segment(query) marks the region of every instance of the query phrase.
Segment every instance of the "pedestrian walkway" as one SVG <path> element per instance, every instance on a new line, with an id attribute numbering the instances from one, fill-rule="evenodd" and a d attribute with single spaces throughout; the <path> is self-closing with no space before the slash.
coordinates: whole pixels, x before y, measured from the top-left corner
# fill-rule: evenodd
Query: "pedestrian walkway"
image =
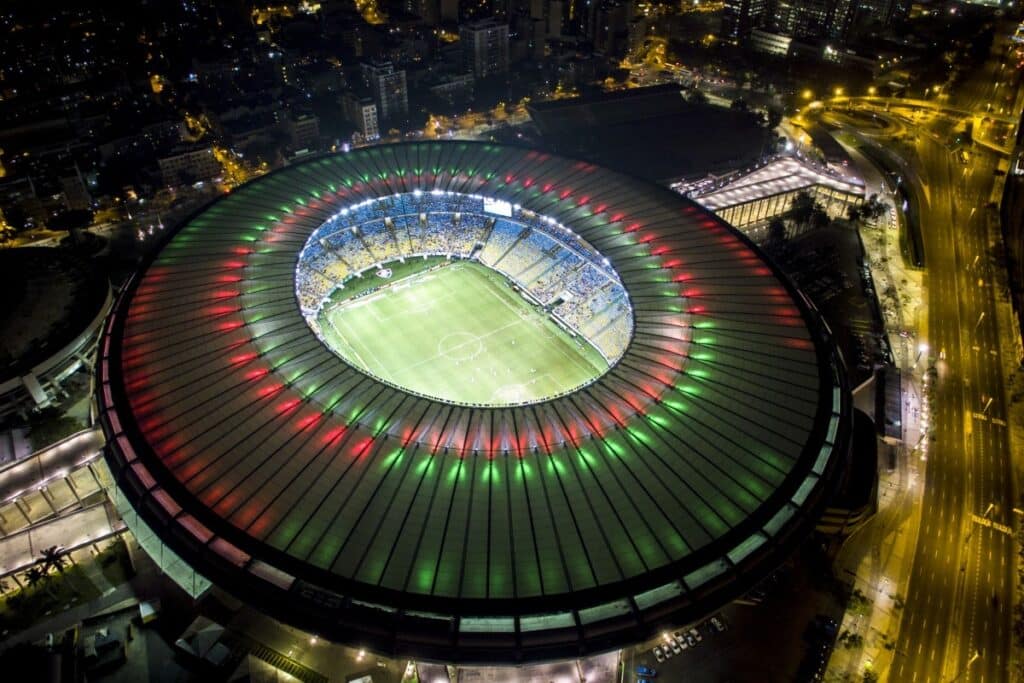
<path id="1" fill-rule="evenodd" d="M 39 622 L 29 628 L 14 634 L 0 634 L 0 652 L 20 643 L 31 643 L 42 639 L 49 633 L 60 633 L 89 618 L 117 607 L 125 607 L 138 604 L 144 598 L 140 598 L 147 583 L 144 579 L 138 577 L 130 582 L 121 585 L 104 595 L 64 611 L 44 621 Z"/>
<path id="2" fill-rule="evenodd" d="M 884 468 L 879 477 L 878 511 L 873 519 L 846 542 L 835 562 L 836 574 L 857 592 L 858 598 L 850 602 L 839 631 L 852 635 L 853 648 L 839 642 L 830 659 L 826 681 L 860 680 L 866 670 L 873 670 L 883 678 L 893 658 L 915 552 L 920 521 L 928 441 L 927 379 L 925 373 L 932 350 L 927 344 L 927 310 L 922 272 L 907 267 L 900 252 L 899 228 L 900 218 L 894 196 L 884 175 L 853 146 L 841 142 L 863 175 L 869 195 L 877 191 L 882 201 L 893 207 L 871 228 L 861 231 L 867 259 L 885 314 L 887 331 L 896 366 L 900 368 L 904 390 L 902 400 L 903 443 L 897 445 L 897 466 L 892 472 Z"/>

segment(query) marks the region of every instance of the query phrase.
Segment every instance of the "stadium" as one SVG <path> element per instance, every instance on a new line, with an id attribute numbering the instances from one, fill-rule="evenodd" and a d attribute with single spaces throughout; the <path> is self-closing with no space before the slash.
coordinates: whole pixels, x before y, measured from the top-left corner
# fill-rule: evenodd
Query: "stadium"
<path id="1" fill-rule="evenodd" d="M 419 142 L 365 148 L 285 167 L 227 194 L 182 224 L 122 290 L 103 330 L 96 397 L 119 511 L 156 561 L 194 597 L 211 586 L 310 633 L 383 653 L 447 662 L 519 663 L 605 652 L 701 617 L 751 588 L 806 539 L 847 466 L 852 407 L 830 331 L 803 296 L 740 234 L 688 200 L 664 188 L 582 162 L 524 149 L 472 142 Z"/>

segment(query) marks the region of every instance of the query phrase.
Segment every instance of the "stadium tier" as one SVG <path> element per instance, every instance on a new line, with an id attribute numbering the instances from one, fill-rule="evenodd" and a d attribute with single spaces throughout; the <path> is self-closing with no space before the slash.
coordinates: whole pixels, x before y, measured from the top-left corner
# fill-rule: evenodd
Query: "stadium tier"
<path id="1" fill-rule="evenodd" d="M 810 304 L 744 237 L 709 213 L 669 190 L 578 161 L 523 149 L 471 142 L 419 142 L 359 149 L 290 165 L 227 194 L 176 228 L 119 295 L 101 338 L 96 399 L 116 486 L 110 493 L 122 516 L 161 567 L 191 595 L 221 590 L 307 632 L 383 653 L 444 661 L 519 662 L 577 656 L 627 645 L 708 614 L 761 580 L 807 538 L 845 469 L 850 450 L 851 402 L 830 333 Z"/>
<path id="2" fill-rule="evenodd" d="M 364 279 L 364 271 L 373 271 L 392 261 L 432 255 L 468 258 L 480 247 L 480 260 L 531 293 L 543 305 L 563 294 L 554 310 L 563 322 L 598 348 L 608 363 L 614 363 L 625 350 L 633 325 L 625 290 L 610 267 L 601 263 L 595 251 L 582 242 L 568 237 L 571 233 L 564 226 L 510 206 L 511 217 L 498 220 L 484 210 L 483 199 L 450 192 L 425 194 L 421 192 L 395 195 L 343 209 L 311 234 L 297 264 L 296 282 L 297 296 L 307 317 L 318 318 L 322 307 L 351 278 Z M 575 273 L 573 292 L 568 296 L 564 276 Z M 587 334 L 579 325 L 584 318 L 592 321 Z M 614 332 L 605 330 L 605 325 L 618 328 Z"/>

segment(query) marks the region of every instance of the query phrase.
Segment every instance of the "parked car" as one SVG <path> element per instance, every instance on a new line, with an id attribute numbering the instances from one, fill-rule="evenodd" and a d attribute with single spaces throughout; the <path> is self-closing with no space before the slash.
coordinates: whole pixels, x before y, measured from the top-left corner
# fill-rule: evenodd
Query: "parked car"
<path id="1" fill-rule="evenodd" d="M 723 632 L 727 630 L 727 626 L 725 620 L 717 615 L 711 617 L 710 622 L 714 629 L 719 632 Z"/>
<path id="2" fill-rule="evenodd" d="M 655 669 L 642 665 L 637 667 L 636 674 L 649 678 L 653 678 L 657 676 L 657 672 Z"/>
<path id="3" fill-rule="evenodd" d="M 655 646 L 653 649 L 653 653 L 657 661 L 661 664 L 666 658 L 666 654 L 662 650 L 661 646 Z"/>

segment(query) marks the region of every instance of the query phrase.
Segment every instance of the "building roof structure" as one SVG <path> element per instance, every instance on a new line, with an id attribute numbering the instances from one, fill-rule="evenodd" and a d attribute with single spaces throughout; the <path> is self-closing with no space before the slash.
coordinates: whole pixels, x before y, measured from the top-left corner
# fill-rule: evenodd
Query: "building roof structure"
<path id="1" fill-rule="evenodd" d="M 233 191 L 184 223 L 124 289 L 105 329 L 97 388 L 101 422 L 109 443 L 107 457 L 123 495 L 169 547 L 215 584 L 283 620 L 318 634 L 378 651 L 446 661 L 515 662 L 550 659 L 612 649 L 715 610 L 765 576 L 810 532 L 848 458 L 851 409 L 843 373 L 827 327 L 803 296 L 745 238 L 705 210 L 670 190 L 585 163 L 530 150 L 473 142 L 419 142 L 359 149 L 291 165 Z M 607 258 L 627 290 L 634 315 L 633 339 L 623 356 L 602 377 L 573 393 L 531 405 L 498 407 L 457 405 L 405 392 L 349 366 L 321 343 L 301 315 L 295 292 L 296 260 L 309 235 L 342 207 L 375 197 L 434 189 L 495 197 L 553 218 L 570 228 Z"/>
<path id="2" fill-rule="evenodd" d="M 715 211 L 779 195 L 821 186 L 850 196 L 864 197 L 864 186 L 851 178 L 843 178 L 834 173 L 824 172 L 792 157 L 782 157 L 731 180 L 723 186 L 693 195 L 702 206 Z"/>

